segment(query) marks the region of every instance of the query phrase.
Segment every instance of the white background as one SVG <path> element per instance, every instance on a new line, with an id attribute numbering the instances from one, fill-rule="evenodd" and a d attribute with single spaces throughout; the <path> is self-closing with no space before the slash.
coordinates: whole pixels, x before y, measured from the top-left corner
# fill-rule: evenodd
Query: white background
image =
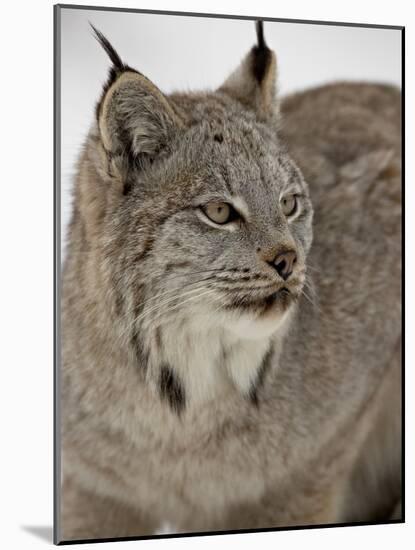
<path id="1" fill-rule="evenodd" d="M 124 61 L 147 76 L 166 93 L 178 90 L 216 89 L 236 67 L 242 58 L 256 42 L 254 22 L 246 20 L 220 19 L 134 13 L 63 9 L 61 14 L 62 30 L 62 132 L 62 237 L 64 242 L 70 211 L 70 195 L 76 158 L 94 115 L 94 108 L 107 75 L 110 64 L 106 54 L 93 37 L 89 21 L 106 35 Z M 335 80 L 355 80 L 378 81 L 401 85 L 401 34 L 398 30 L 298 24 L 282 22 L 265 22 L 265 36 L 269 46 L 277 52 L 280 93 L 284 94 Z"/>
<path id="2" fill-rule="evenodd" d="M 1 380 L 0 417 L 1 421 L 0 514 L 1 522 L 0 545 L 7 550 L 43 547 L 51 543 L 33 534 L 34 527 L 49 528 L 52 523 L 52 446 L 53 296 L 53 207 L 52 66 L 52 2 L 48 0 L 4 2 L 0 21 L 1 59 L 0 110 L 1 132 L 1 179 L 2 191 L 0 203 L 1 267 L 0 301 L 1 337 L 0 354 Z M 398 525 L 333 529 L 122 543 L 117 543 L 120 548 L 168 548 L 172 549 L 224 547 L 231 548 L 252 547 L 274 548 L 343 549 L 373 547 L 382 550 L 413 548 L 415 514 L 413 493 L 415 454 L 414 422 L 415 414 L 413 391 L 409 392 L 406 410 L 407 438 L 407 525 Z M 126 7 L 188 11 L 196 10 L 217 13 L 407 25 L 407 66 L 414 66 L 414 19 L 410 12 L 411 3 L 406 0 L 348 1 L 337 2 L 320 0 L 283 2 L 214 0 L 175 0 L 110 1 L 100 0 L 101 5 L 115 4 Z M 410 154 L 407 163 L 406 210 L 410 215 L 415 206 L 414 187 L 414 82 L 413 72 L 407 75 L 407 120 L 412 121 L 408 128 L 406 146 Z M 415 304 L 412 282 L 415 278 L 413 249 L 414 231 L 413 216 L 408 215 L 407 278 L 407 332 L 412 333 Z M 413 347 L 409 342 L 407 352 L 407 389 L 415 388 Z M 114 544 L 86 545 L 82 548 L 113 548 Z"/>

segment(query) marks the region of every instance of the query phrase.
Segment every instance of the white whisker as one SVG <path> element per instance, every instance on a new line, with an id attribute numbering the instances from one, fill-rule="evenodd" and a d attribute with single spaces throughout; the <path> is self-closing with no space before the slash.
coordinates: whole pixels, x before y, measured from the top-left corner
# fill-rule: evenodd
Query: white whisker
<path id="1" fill-rule="evenodd" d="M 176 294 L 150 307 L 145 309 L 136 317 L 130 322 L 121 335 L 123 335 L 131 329 L 135 325 L 144 318 L 151 314 L 151 313 L 160 309 L 165 305 L 167 305 L 184 296 L 190 295 L 195 292 L 203 289 L 206 286 L 198 282 L 199 286 L 186 291 L 182 292 L 183 289 L 178 289 Z M 163 298 L 164 294 L 160 297 Z"/>
<path id="2" fill-rule="evenodd" d="M 212 288 L 195 296 L 193 296 L 169 308 L 167 308 L 158 312 L 155 318 L 151 319 L 149 323 L 143 325 L 146 330 L 155 328 L 156 326 L 160 326 L 160 324 L 154 324 L 161 318 L 165 318 L 166 315 L 175 311 L 181 307 L 186 303 L 196 300 L 203 296 L 215 293 L 216 289 Z"/>

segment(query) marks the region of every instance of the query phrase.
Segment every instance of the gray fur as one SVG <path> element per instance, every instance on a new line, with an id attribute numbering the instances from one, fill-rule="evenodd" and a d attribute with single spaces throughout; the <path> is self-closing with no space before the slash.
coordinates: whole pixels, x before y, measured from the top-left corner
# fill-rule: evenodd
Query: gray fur
<path id="1" fill-rule="evenodd" d="M 261 80 L 253 73 L 255 48 L 217 92 L 163 95 L 145 76 L 131 70 L 121 71 L 105 92 L 79 162 L 62 293 L 63 437 L 62 539 L 150 535 L 166 521 L 178 532 L 330 523 L 348 520 L 383 519 L 399 500 L 400 322 L 400 232 L 401 214 L 400 189 L 399 92 L 381 85 L 339 83 L 296 94 L 282 101 L 280 111 L 276 97 L 276 60 L 272 51 Z M 244 218 L 230 227 L 214 227 L 197 207 L 213 199 L 232 203 Z M 282 250 L 296 250 L 297 259 L 292 276 L 284 282 L 270 264 Z M 280 197 L 289 192 L 299 194 L 300 208 L 291 220 L 283 216 Z M 379 418 L 390 417 L 386 446 Z"/>

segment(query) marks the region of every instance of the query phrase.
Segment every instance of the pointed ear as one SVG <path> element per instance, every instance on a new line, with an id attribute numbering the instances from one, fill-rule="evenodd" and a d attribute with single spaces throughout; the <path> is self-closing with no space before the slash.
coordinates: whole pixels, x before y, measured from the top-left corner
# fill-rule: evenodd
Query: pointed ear
<path id="1" fill-rule="evenodd" d="M 109 56 L 113 64 L 96 111 L 99 132 L 103 146 L 112 163 L 115 157 L 123 157 L 124 166 L 126 158 L 137 163 L 148 160 L 152 161 L 161 150 L 165 149 L 178 130 L 182 127 L 183 123 L 161 91 L 145 76 L 124 64 L 107 39 L 98 31 L 94 29 L 96 37 Z"/>
<path id="2" fill-rule="evenodd" d="M 259 119 L 264 120 L 274 117 L 278 114 L 279 110 L 276 95 L 277 66 L 275 53 L 269 49 L 264 40 L 263 27 L 263 21 L 257 21 L 256 25 L 257 37 L 257 43 L 242 61 L 238 68 L 231 74 L 219 89 L 240 101 L 249 108 L 255 111 Z"/>

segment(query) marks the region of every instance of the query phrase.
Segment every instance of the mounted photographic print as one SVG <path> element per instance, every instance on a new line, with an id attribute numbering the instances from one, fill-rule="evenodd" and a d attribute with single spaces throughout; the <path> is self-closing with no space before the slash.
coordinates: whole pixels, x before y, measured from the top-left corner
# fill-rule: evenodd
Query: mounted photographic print
<path id="1" fill-rule="evenodd" d="M 401 104 L 403 27 L 393 27 L 113 9 L 64 5 L 55 7 L 55 215 L 56 222 L 55 463 L 55 543 L 62 543 L 402 521 L 402 356 L 402 197 Z"/>

